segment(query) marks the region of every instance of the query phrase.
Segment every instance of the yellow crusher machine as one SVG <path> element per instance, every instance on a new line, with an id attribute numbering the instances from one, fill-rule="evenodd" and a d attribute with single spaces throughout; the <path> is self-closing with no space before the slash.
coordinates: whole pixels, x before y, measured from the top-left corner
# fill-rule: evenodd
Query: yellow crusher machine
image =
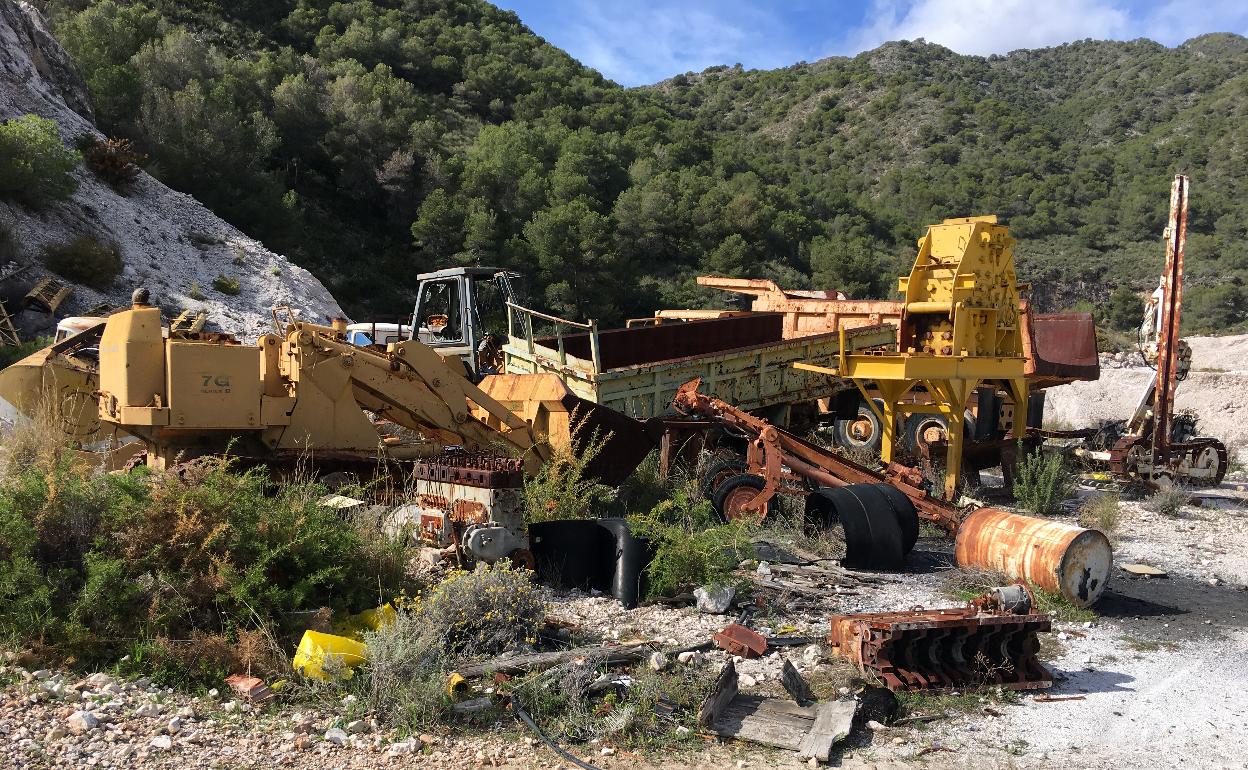
<path id="1" fill-rule="evenodd" d="M 997 223 L 996 215 L 946 219 L 941 224 L 931 225 L 918 243 L 919 251 L 910 274 L 899 279 L 899 289 L 904 295 L 898 351 L 850 354 L 842 352 L 835 368 L 797 362 L 794 367 L 852 379 L 882 424 L 881 458 L 887 465 L 893 458 L 898 416 L 929 413 L 942 415 L 948 423 L 946 460 L 945 495 L 950 500 L 956 496 L 963 447 L 967 404 L 978 387 L 986 384 L 1006 393 L 1013 403 L 1010 437 L 1021 439 L 1025 433 L 1028 391 L 1012 238 L 1007 227 Z M 905 399 L 917 386 L 927 390 L 929 403 L 912 403 Z M 873 382 L 882 399 L 882 408 L 873 401 L 865 386 Z"/>

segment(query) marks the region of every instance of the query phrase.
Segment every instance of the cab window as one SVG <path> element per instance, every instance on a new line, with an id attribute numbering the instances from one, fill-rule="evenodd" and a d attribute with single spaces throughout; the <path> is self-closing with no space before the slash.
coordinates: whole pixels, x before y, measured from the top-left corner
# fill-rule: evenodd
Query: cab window
<path id="1" fill-rule="evenodd" d="M 457 281 L 451 281 L 426 283 L 422 290 L 420 305 L 421 318 L 418 319 L 422 332 L 427 332 L 432 340 L 442 342 L 460 341 L 462 336 L 461 307 Z"/>

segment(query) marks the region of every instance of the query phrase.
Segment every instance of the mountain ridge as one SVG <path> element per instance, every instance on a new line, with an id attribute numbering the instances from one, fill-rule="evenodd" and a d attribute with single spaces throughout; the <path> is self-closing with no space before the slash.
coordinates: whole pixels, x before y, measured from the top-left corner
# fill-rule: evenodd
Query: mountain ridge
<path id="1" fill-rule="evenodd" d="M 533 274 L 533 303 L 565 315 L 611 322 L 664 306 L 722 304 L 723 298 L 695 287 L 691 277 L 704 271 L 770 277 L 790 286 L 839 287 L 859 296 L 889 296 L 925 225 L 953 216 L 998 212 L 1017 234 L 1020 269 L 1044 309 L 1104 306 L 1112 292 L 1147 292 L 1157 281 L 1169 178 L 1180 170 L 1194 177 L 1187 305 L 1193 329 L 1229 331 L 1248 327 L 1248 199 L 1242 188 L 1248 144 L 1248 41 L 1235 35 L 1205 34 L 1171 49 L 1151 41 L 1086 41 L 989 57 L 967 57 L 926 42 L 894 41 L 862 54 L 767 71 L 721 67 L 624 90 L 535 35 L 514 14 L 475 0 L 382 0 L 213 3 L 50 0 L 57 36 L 88 70 L 101 128 L 139 143 L 159 177 L 206 200 L 239 226 L 287 253 L 328 283 L 355 315 L 398 316 L 410 308 L 415 273 L 454 264 L 496 264 Z M 194 139 L 206 134 L 218 139 L 205 148 Z"/>

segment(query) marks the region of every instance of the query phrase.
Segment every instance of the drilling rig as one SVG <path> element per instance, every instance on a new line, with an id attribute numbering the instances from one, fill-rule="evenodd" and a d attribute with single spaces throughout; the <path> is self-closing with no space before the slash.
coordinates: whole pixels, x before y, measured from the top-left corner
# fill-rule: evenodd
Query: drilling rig
<path id="1" fill-rule="evenodd" d="M 1190 373 L 1192 353 L 1189 345 L 1180 338 L 1184 254 L 1188 217 L 1189 179 L 1177 174 L 1172 185 L 1169 217 L 1164 236 L 1166 243 L 1166 264 L 1159 285 L 1147 303 L 1139 333 L 1141 354 L 1157 372 L 1141 395 L 1129 421 L 1103 426 L 1085 445 L 1077 448 L 1074 453 L 1094 467 L 1107 469 L 1117 483 L 1124 486 L 1145 485 L 1154 489 L 1171 485 L 1208 486 L 1220 484 L 1229 464 L 1226 446 L 1215 437 L 1195 435 L 1195 422 L 1173 412 L 1177 385 Z"/>

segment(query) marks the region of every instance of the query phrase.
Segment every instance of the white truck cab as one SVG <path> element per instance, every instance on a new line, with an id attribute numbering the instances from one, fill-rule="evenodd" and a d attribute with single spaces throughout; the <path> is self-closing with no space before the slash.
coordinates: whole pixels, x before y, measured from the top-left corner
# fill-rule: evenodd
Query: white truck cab
<path id="1" fill-rule="evenodd" d="M 508 337 L 507 303 L 517 301 L 511 282 L 520 275 L 494 267 L 456 267 L 418 275 L 418 292 L 411 325 L 419 341 L 434 348 L 445 358 L 455 355 L 462 359 L 475 380 L 502 371 L 502 347 Z"/>

